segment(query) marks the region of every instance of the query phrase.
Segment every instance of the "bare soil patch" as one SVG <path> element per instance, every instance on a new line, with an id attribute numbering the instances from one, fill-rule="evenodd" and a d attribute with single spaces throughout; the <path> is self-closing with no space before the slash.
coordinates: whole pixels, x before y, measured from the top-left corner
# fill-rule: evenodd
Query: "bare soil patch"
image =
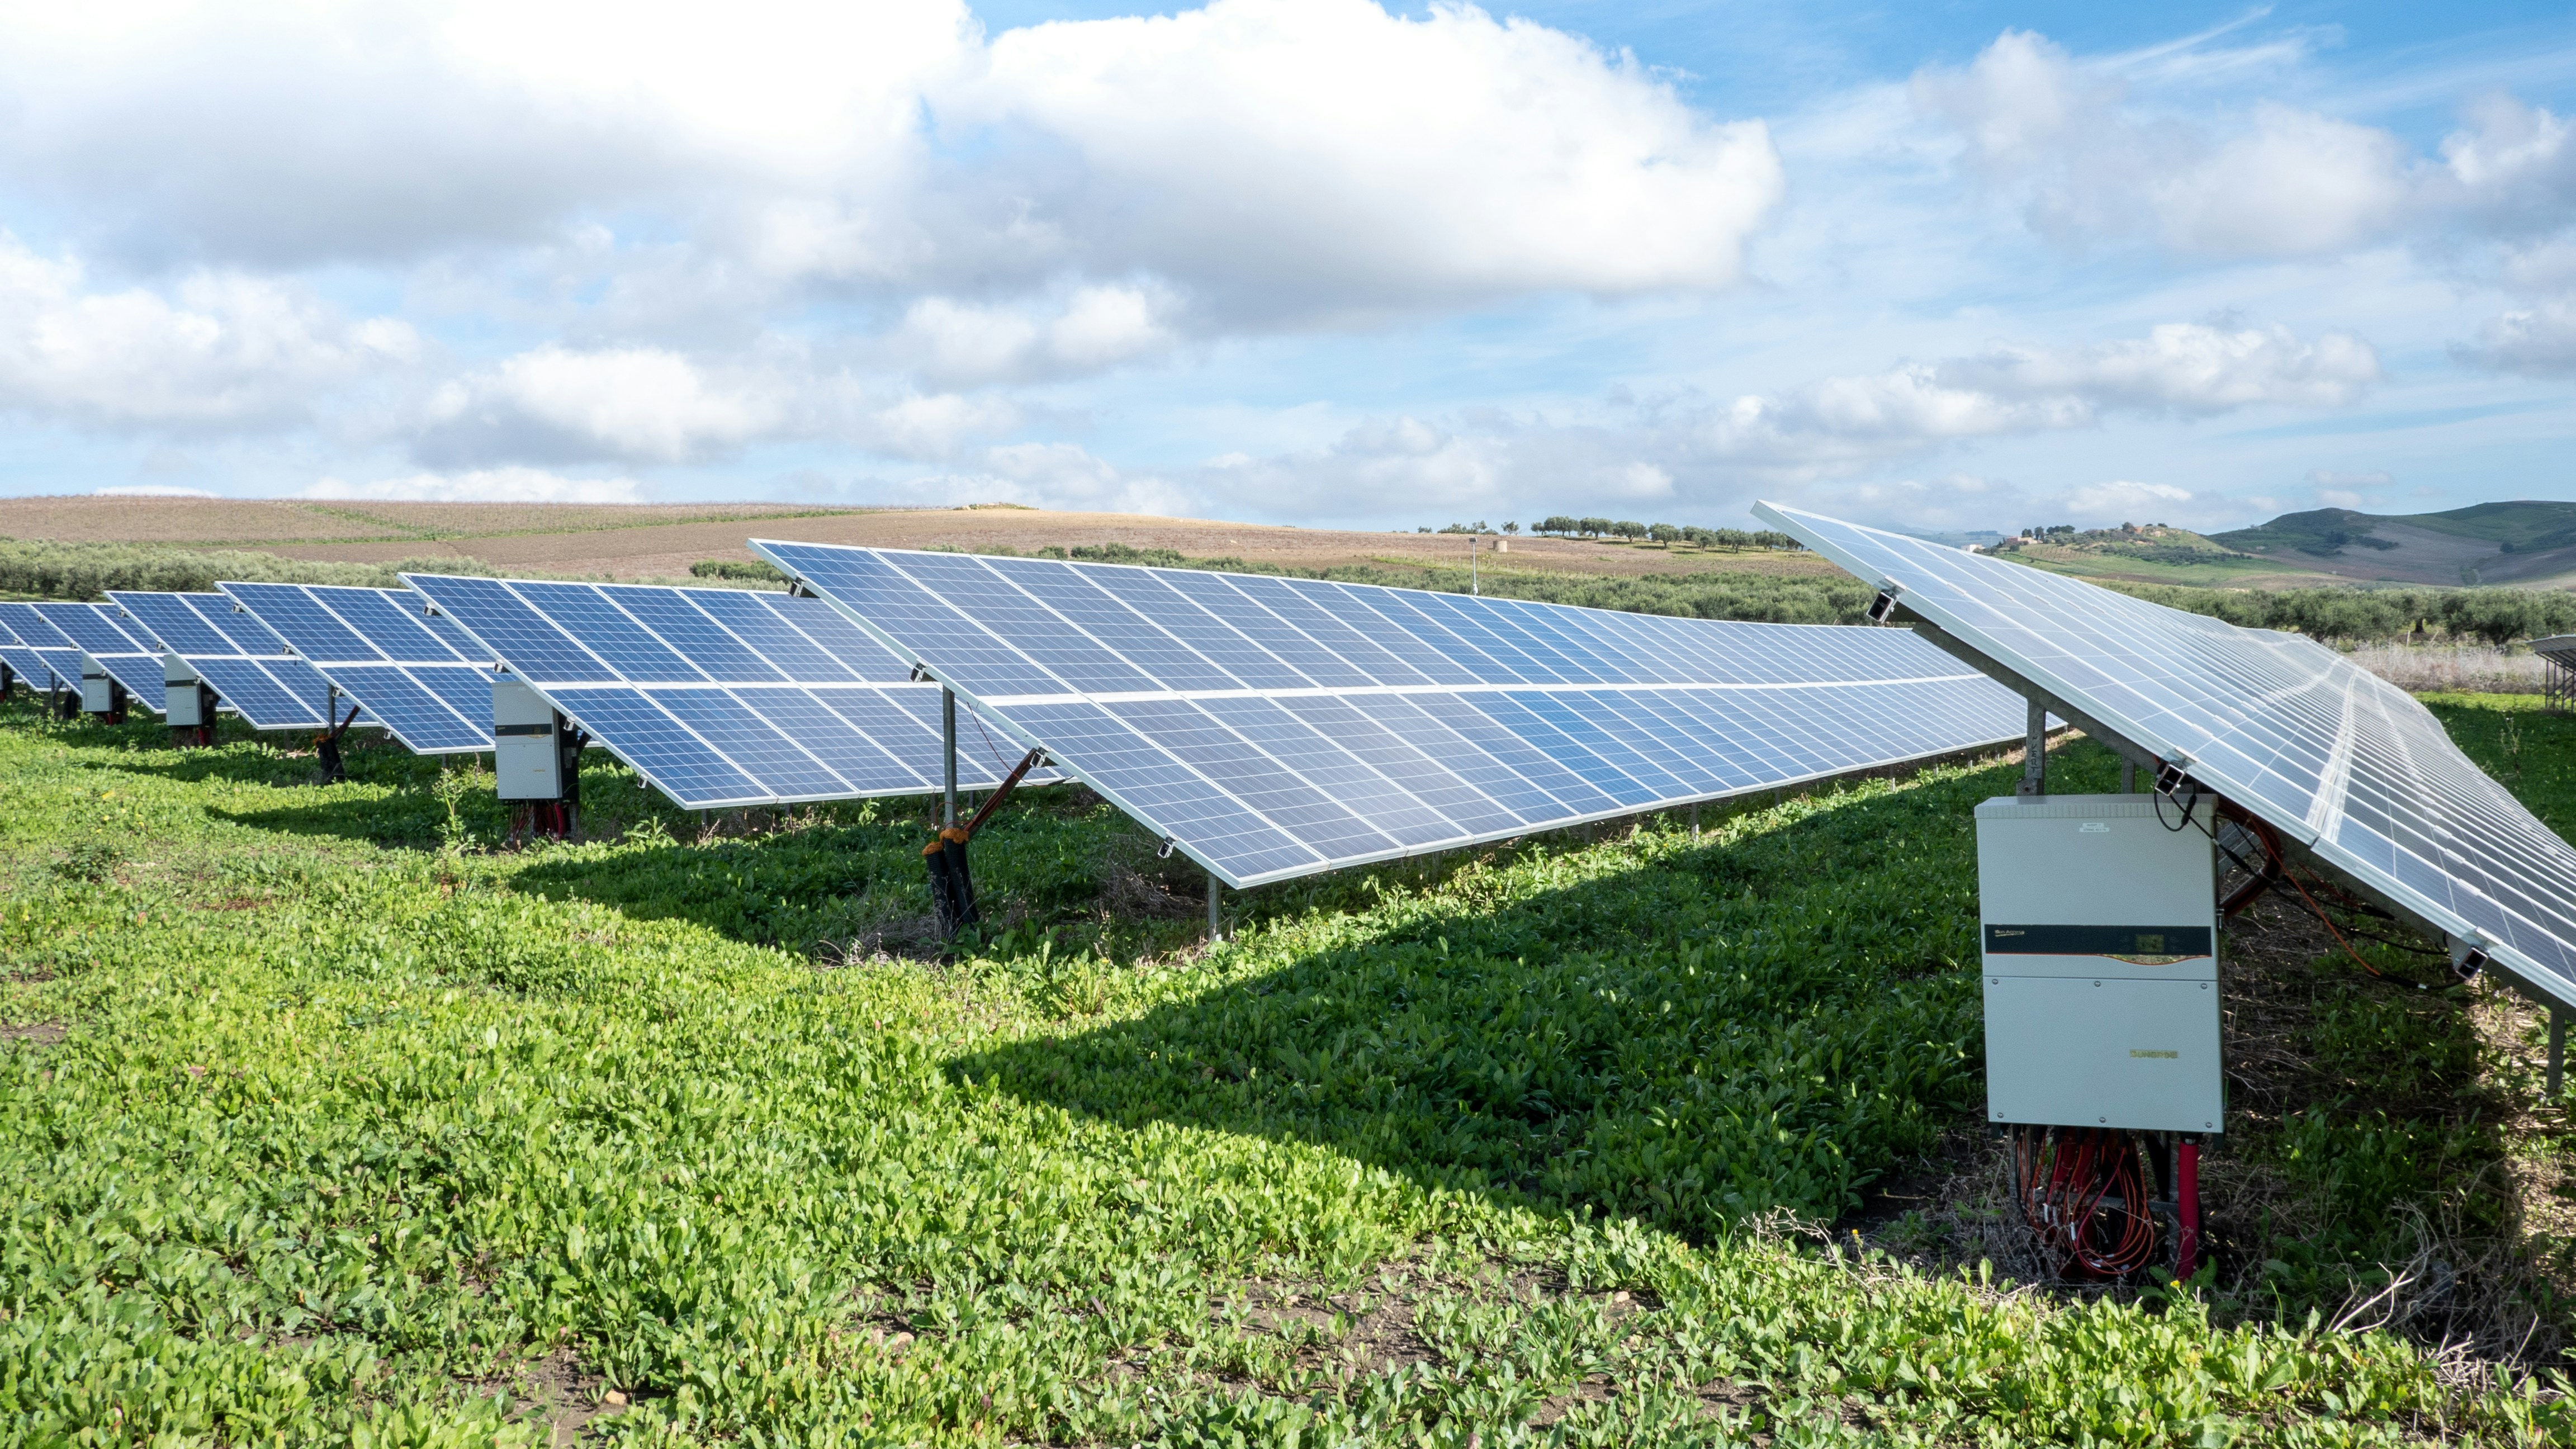
<path id="1" fill-rule="evenodd" d="M 603 1376 L 582 1362 L 571 1347 L 562 1347 L 522 1365 L 506 1384 L 518 1415 L 546 1426 L 548 1449 L 560 1449 L 583 1442 L 588 1424 L 623 1412 L 628 1405 L 628 1395 L 608 1387 Z"/>
<path id="2" fill-rule="evenodd" d="M 38 1023 L 15 1025 L 0 1025 L 0 1041 L 23 1042 L 38 1047 L 47 1047 L 60 1043 L 67 1035 L 67 1027 L 59 1023 Z"/>

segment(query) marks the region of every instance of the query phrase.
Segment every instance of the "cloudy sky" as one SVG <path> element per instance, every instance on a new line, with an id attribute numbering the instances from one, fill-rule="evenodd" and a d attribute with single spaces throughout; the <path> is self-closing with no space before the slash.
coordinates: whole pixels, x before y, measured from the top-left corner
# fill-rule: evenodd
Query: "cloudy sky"
<path id="1" fill-rule="evenodd" d="M 1368 0 L 1229 0 L 1163 15 L 1057 3 L 243 3 L 0 7 L 0 492 L 191 491 L 240 496 L 1023 503 L 1375 528 L 1578 512 L 1729 526 L 1760 495 L 1915 528 L 2159 521 L 2214 528 L 2324 504 L 2403 512 L 2576 492 L 2576 16 L 2566 5 L 2153 6 L 1590 3 L 1382 8 Z"/>

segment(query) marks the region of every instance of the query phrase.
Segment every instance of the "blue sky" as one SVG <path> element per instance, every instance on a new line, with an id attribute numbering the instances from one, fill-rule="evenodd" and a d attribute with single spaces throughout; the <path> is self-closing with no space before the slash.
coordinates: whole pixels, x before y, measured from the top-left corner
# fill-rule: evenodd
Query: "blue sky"
<path id="1" fill-rule="evenodd" d="M 1728 526 L 1756 496 L 1911 528 L 2165 522 L 2215 529 L 2323 504 L 2404 513 L 2503 498 L 2576 498 L 2576 16 L 2565 7 L 1537 4 L 1382 8 L 1362 0 L 1230 0 L 1184 12 L 1050 4 L 620 6 L 525 3 L 204 6 L 173 1 L 106 14 L 11 4 L 0 88 L 0 492 L 192 491 L 237 496 L 1027 504 L 1387 528 L 1577 512 Z"/>

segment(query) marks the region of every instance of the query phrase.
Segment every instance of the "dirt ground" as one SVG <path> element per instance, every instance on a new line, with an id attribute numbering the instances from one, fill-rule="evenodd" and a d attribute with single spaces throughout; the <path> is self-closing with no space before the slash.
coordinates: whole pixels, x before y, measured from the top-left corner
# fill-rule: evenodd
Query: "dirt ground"
<path id="1" fill-rule="evenodd" d="M 706 559 L 750 560 L 749 537 L 910 548 L 942 544 L 977 549 L 1005 546 L 1021 550 L 1109 543 L 1305 568 L 1377 564 L 1466 563 L 1465 536 L 1345 531 L 1121 514 L 1060 512 L 1011 507 L 816 510 L 789 504 L 625 505 L 382 503 L 156 498 L 62 497 L 0 499 L 0 536 L 255 549 L 306 559 L 372 562 L 450 554 L 536 572 L 669 578 Z M 1485 561 L 1498 566 L 1621 575 L 1710 572 L 1828 575 L 1836 570 L 1814 555 L 1716 552 L 1537 538 L 1511 539 L 1499 555 L 1489 537 Z"/>

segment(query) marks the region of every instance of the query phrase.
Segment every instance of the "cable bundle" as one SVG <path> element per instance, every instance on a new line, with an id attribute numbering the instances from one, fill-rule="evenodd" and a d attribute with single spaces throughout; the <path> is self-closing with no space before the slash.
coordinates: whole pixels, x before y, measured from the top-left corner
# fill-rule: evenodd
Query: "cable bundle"
<path id="1" fill-rule="evenodd" d="M 2160 1235 L 2151 1213 L 2136 1144 L 2126 1131 L 2022 1126 L 2013 1129 L 2014 1194 L 2028 1226 L 2045 1241 L 2095 1277 L 2120 1278 L 2144 1268 L 2155 1257 Z"/>

